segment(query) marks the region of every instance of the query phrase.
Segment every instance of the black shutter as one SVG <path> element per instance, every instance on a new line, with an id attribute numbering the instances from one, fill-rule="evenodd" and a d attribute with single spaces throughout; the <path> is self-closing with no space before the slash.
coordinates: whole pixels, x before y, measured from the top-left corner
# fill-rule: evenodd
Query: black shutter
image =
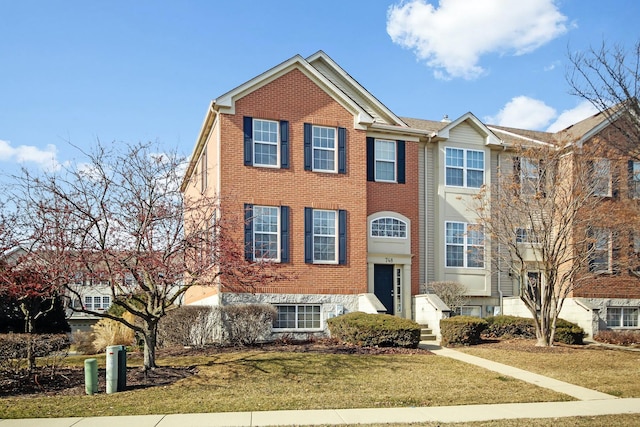
<path id="1" fill-rule="evenodd" d="M 627 178 L 628 186 L 628 190 L 629 198 L 635 198 L 637 197 L 635 184 L 634 177 L 634 161 L 629 159 L 628 164 L 628 180 Z"/>
<path id="2" fill-rule="evenodd" d="M 346 237 L 347 231 L 346 210 L 338 210 L 339 217 L 338 226 L 338 260 L 340 265 L 345 265 L 347 261 L 346 258 L 346 248 L 347 244 Z"/>
<path id="3" fill-rule="evenodd" d="M 247 117 L 245 116 L 243 120 L 244 144 L 244 164 L 248 166 L 253 165 L 253 149 L 252 126 L 252 117 Z"/>
<path id="4" fill-rule="evenodd" d="M 245 204 L 244 207 L 245 211 L 244 232 L 245 254 L 245 259 L 249 261 L 254 260 L 253 245 L 253 204 Z"/>
<path id="5" fill-rule="evenodd" d="M 616 232 L 612 232 L 611 235 L 612 243 L 612 248 L 611 270 L 613 274 L 620 274 L 622 261 L 621 259 L 622 249 L 621 242 L 621 238 L 620 234 Z"/>
<path id="6" fill-rule="evenodd" d="M 396 144 L 397 150 L 397 182 L 400 184 L 405 184 L 405 165 L 406 161 L 405 150 L 405 141 L 398 140 Z"/>
<path id="7" fill-rule="evenodd" d="M 280 232 L 281 250 L 281 254 L 280 258 L 282 263 L 287 263 L 290 261 L 289 254 L 289 241 L 290 237 L 289 228 L 289 206 L 280 206 Z"/>
<path id="8" fill-rule="evenodd" d="M 305 263 L 313 263 L 313 209 L 305 207 L 304 214 L 304 245 L 305 259 Z"/>
<path id="9" fill-rule="evenodd" d="M 342 174 L 346 174 L 346 129 L 339 127 L 338 130 L 338 173 Z"/>
<path id="10" fill-rule="evenodd" d="M 366 137 L 366 142 L 367 167 L 367 181 L 375 181 L 375 157 L 374 159 L 375 151 L 374 138 L 370 137 Z"/>
<path id="11" fill-rule="evenodd" d="M 594 240 L 595 234 L 592 228 L 588 227 L 586 231 L 587 241 L 587 249 L 589 256 L 588 263 L 589 271 L 593 273 L 596 269 L 594 257 L 595 244 Z"/>
<path id="12" fill-rule="evenodd" d="M 304 170 L 312 170 L 312 125 L 308 123 L 304 123 Z"/>
<path id="13" fill-rule="evenodd" d="M 280 148 L 281 168 L 286 169 L 290 168 L 290 163 L 289 156 L 290 158 L 289 149 L 289 121 L 280 121 Z"/>

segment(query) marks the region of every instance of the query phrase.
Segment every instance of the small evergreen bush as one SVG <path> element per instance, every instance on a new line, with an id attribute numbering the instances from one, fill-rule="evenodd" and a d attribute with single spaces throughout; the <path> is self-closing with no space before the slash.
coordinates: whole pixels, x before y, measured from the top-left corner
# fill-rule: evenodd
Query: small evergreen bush
<path id="1" fill-rule="evenodd" d="M 328 324 L 331 336 L 343 342 L 365 347 L 390 347 L 417 348 L 420 340 L 421 327 L 414 321 L 385 314 L 371 314 L 360 312 L 354 312 L 328 319 Z"/>
<path id="2" fill-rule="evenodd" d="M 445 346 L 466 345 L 474 345 L 481 342 L 481 333 L 487 328 L 487 322 L 481 318 L 470 316 L 457 316 L 445 319 L 441 319 L 440 324 L 441 333 L 442 337 L 441 341 L 441 345 Z"/>
<path id="3" fill-rule="evenodd" d="M 527 318 L 504 315 L 500 315 L 496 316 L 486 317 L 487 327 L 483 333 L 486 338 L 524 338 L 529 339 L 536 338 L 535 326 L 532 318 Z"/>
<path id="4" fill-rule="evenodd" d="M 557 319 L 556 326 L 555 337 L 555 341 L 573 345 L 575 344 L 582 345 L 585 334 L 584 330 L 576 324 L 563 319 Z"/>

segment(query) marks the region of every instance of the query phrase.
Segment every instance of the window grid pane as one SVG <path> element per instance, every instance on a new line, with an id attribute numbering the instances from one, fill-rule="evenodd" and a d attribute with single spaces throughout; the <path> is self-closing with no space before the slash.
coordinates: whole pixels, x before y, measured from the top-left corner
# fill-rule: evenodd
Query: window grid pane
<path id="1" fill-rule="evenodd" d="M 321 309 L 320 305 L 277 305 L 276 308 L 277 312 L 277 316 L 273 326 L 279 329 L 321 329 Z"/>
<path id="2" fill-rule="evenodd" d="M 332 128 L 313 126 L 313 170 L 335 171 L 336 147 L 335 139 L 336 129 Z"/>
<path id="3" fill-rule="evenodd" d="M 380 218 L 372 221 L 371 226 L 371 237 L 382 237 L 407 238 L 407 224 L 403 221 L 399 220 L 395 218 L 385 218 Z"/>
<path id="4" fill-rule="evenodd" d="M 395 182 L 396 178 L 395 174 L 396 166 L 396 144 L 394 141 L 376 140 L 375 143 L 375 181 L 388 181 Z"/>
<path id="5" fill-rule="evenodd" d="M 313 210 L 313 243 L 314 261 L 336 261 L 336 211 L 327 211 Z"/>
<path id="6" fill-rule="evenodd" d="M 450 148 L 445 148 L 445 184 L 449 186 L 453 186 L 475 188 L 480 188 L 484 183 L 484 172 L 485 164 L 483 151 L 469 150 Z"/>
<path id="7" fill-rule="evenodd" d="M 254 206 L 254 216 L 253 220 L 254 232 L 254 254 L 256 260 L 278 260 L 279 256 L 279 209 L 275 207 Z"/>
<path id="8" fill-rule="evenodd" d="M 253 124 L 254 158 L 254 164 L 258 165 L 277 166 L 278 146 L 278 122 L 254 119 Z"/>
<path id="9" fill-rule="evenodd" d="M 448 222 L 445 225 L 445 265 L 448 267 L 457 267 L 480 268 L 484 268 L 484 234 L 482 230 L 478 229 L 476 225 L 468 225 L 464 223 Z"/>

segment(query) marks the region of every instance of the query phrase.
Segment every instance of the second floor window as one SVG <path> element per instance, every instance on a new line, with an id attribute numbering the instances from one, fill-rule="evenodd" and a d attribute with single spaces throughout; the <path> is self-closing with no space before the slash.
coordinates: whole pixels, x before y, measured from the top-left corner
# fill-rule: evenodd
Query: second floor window
<path id="1" fill-rule="evenodd" d="M 346 264 L 346 211 L 342 210 L 325 210 L 309 208 L 305 208 L 305 263 L 332 264 Z"/>
<path id="2" fill-rule="evenodd" d="M 597 273 L 608 273 L 612 271 L 613 241 L 612 234 L 610 230 L 596 228 L 591 230 L 592 250 L 589 262 L 589 271 Z"/>
<path id="3" fill-rule="evenodd" d="M 445 182 L 447 186 L 465 187 L 472 188 L 480 188 L 484 183 L 484 151 L 461 149 L 447 147 L 445 150 Z"/>
<path id="4" fill-rule="evenodd" d="M 449 267 L 480 268 L 484 268 L 484 233 L 478 226 L 461 222 L 446 222 L 445 225 L 445 265 Z"/>
<path id="5" fill-rule="evenodd" d="M 261 206 L 249 204 L 245 204 L 245 259 L 253 261 L 289 262 L 289 207 L 285 206 Z"/>

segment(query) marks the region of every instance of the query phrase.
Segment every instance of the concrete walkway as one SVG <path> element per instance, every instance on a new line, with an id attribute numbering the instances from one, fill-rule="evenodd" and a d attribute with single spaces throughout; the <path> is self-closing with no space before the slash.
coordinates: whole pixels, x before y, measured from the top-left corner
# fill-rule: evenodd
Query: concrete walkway
<path id="1" fill-rule="evenodd" d="M 109 417 L 0 420 L 0 427 L 197 427 L 242 426 L 303 425 L 330 425 L 387 423 L 466 422 L 506 419 L 550 418 L 620 414 L 640 414 L 640 398 L 619 399 L 613 396 L 560 381 L 491 361 L 425 342 L 420 345 L 442 357 L 449 357 L 478 366 L 574 397 L 580 400 L 567 402 L 547 402 L 404 408 L 369 408 L 355 409 L 272 411 L 225 413 L 157 415 Z"/>

